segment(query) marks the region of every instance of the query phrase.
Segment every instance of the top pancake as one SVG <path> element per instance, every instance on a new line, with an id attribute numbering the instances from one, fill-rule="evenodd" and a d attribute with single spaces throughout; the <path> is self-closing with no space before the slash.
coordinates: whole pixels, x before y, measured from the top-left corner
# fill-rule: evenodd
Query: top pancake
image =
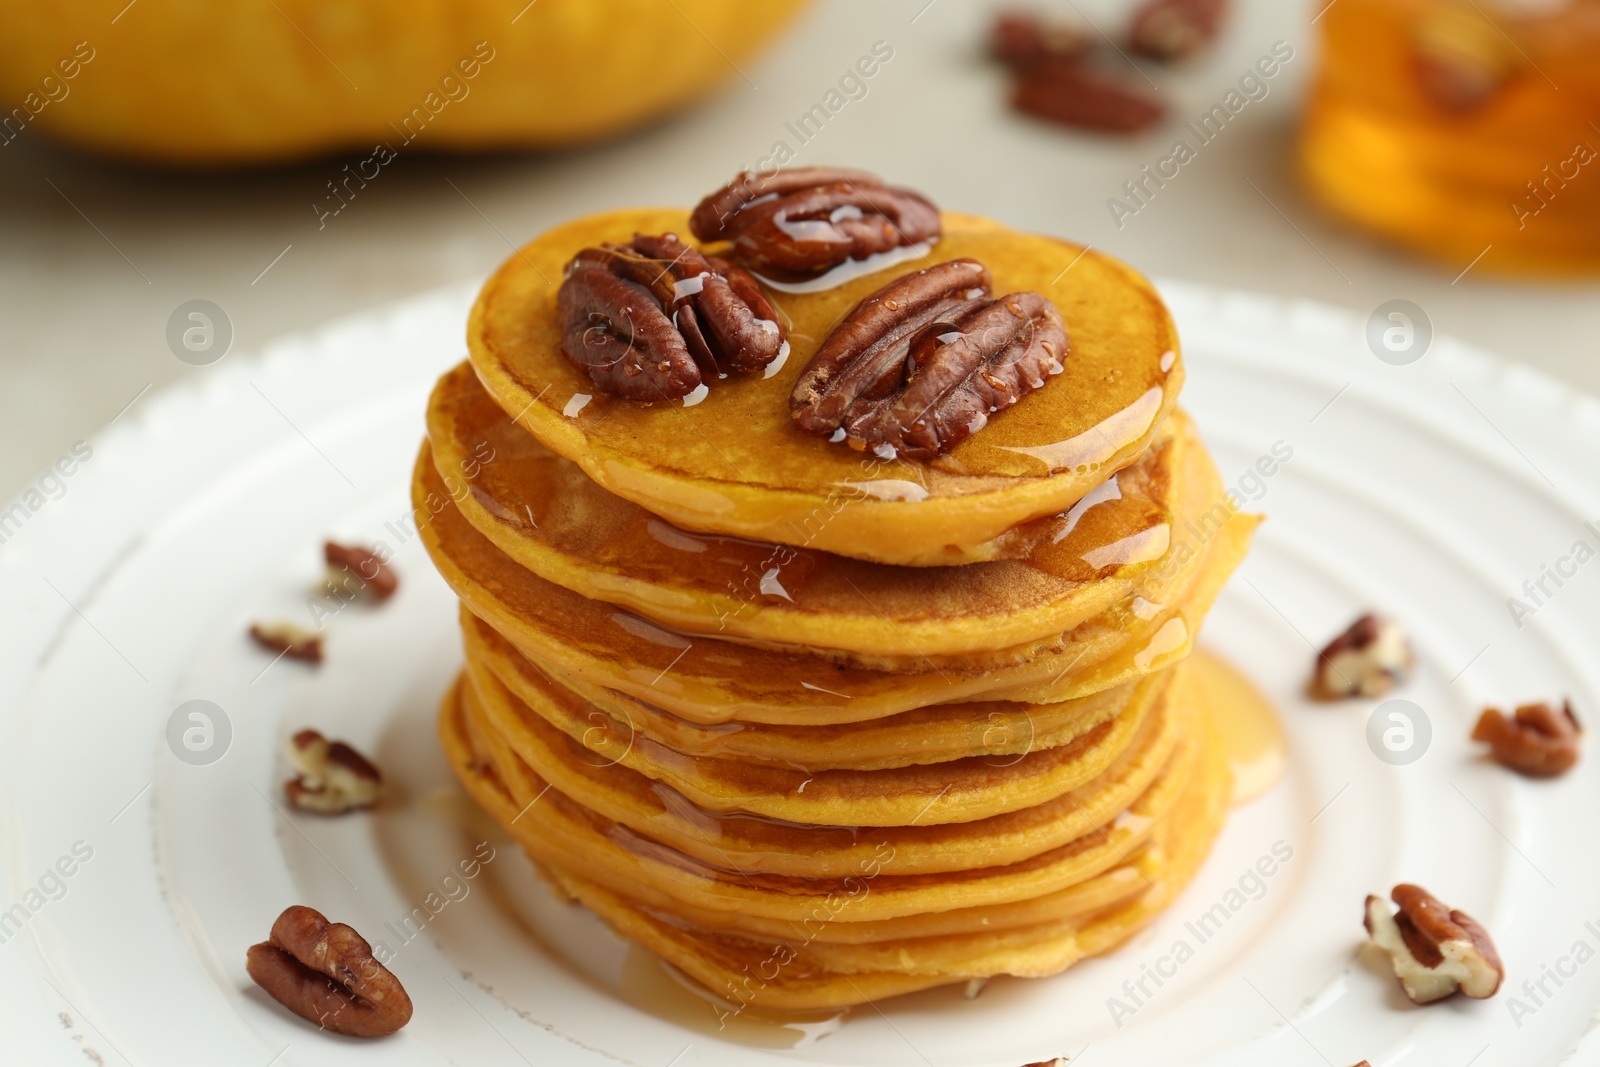
<path id="1" fill-rule="evenodd" d="M 670 209 L 637 209 L 591 215 L 550 230 L 514 254 L 486 283 L 468 319 L 468 340 L 473 367 L 498 404 L 552 451 L 576 462 L 602 487 L 689 530 L 809 547 L 872 561 L 916 565 L 966 562 L 992 556 L 997 536 L 1019 523 L 1065 509 L 1145 451 L 1177 397 L 1183 378 L 1176 329 L 1159 296 L 1144 278 L 1116 260 L 1055 239 L 1020 233 L 980 218 L 946 214 L 943 236 L 926 256 L 816 292 L 767 291 L 789 328 L 790 355 L 767 374 L 714 381 L 703 401 L 647 404 L 602 394 L 561 355 L 561 318 L 555 302 L 566 263 L 584 246 L 629 240 L 635 232 L 688 234 L 687 213 Z M 930 462 L 880 459 L 799 431 L 789 416 L 789 394 L 820 342 L 860 300 L 900 275 L 960 256 L 978 259 L 992 271 L 995 295 L 1033 289 L 1053 300 L 1062 312 L 1070 340 L 1064 370 L 948 453 Z"/>

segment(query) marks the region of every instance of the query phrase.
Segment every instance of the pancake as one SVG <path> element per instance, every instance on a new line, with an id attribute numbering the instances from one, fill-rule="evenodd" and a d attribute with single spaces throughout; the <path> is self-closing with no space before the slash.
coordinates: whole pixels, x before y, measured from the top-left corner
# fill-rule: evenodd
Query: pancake
<path id="1" fill-rule="evenodd" d="M 1172 902 L 1192 878 L 1221 826 L 1226 773 L 1215 760 L 1204 767 L 1171 817 L 1160 829 L 1160 844 L 1119 870 L 1134 873 L 1145 889 L 1121 903 L 1083 915 L 977 935 L 926 935 L 877 948 L 871 961 L 847 958 L 814 932 L 846 925 L 835 921 L 806 925 L 805 936 L 777 943 L 708 932 L 665 919 L 605 889 L 564 872 L 553 872 L 564 890 L 602 916 L 620 934 L 640 942 L 701 985 L 708 1000 L 732 1012 L 747 1006 L 779 1011 L 834 1009 L 935 986 L 1001 974 L 1044 978 L 1082 959 L 1110 951 L 1135 933 Z M 899 965 L 894 970 L 861 970 L 873 963 Z M 825 956 L 841 970 L 822 965 Z"/>
<path id="2" fill-rule="evenodd" d="M 720 913 L 732 928 L 741 929 L 748 918 L 800 922 L 841 894 L 856 896 L 861 880 L 871 879 L 871 892 L 857 896 L 849 910 L 831 921 L 861 922 L 1016 903 L 1070 887 L 1123 863 L 1149 840 L 1155 826 L 1179 802 L 1198 765 L 1214 756 L 1201 744 L 1194 707 L 1185 704 L 1179 743 L 1151 784 L 1117 819 L 1063 845 L 1012 864 L 928 874 L 893 874 L 893 847 L 884 847 L 854 876 L 836 879 L 798 878 L 705 863 L 631 830 L 583 806 L 539 777 L 486 722 L 469 686 L 461 686 L 450 694 L 439 724 L 447 756 L 471 794 L 539 861 L 598 883 L 639 903 L 672 914 L 679 903 Z M 975 929 L 982 929 L 981 912 L 973 911 Z M 1225 765 L 1220 772 L 1225 796 L 1227 773 Z"/>
<path id="3" fill-rule="evenodd" d="M 1209 460 L 1189 458 L 1199 447 L 1191 421 L 1176 412 L 1147 452 L 1065 513 L 1036 520 L 1007 532 L 1021 558 L 950 566 L 911 568 L 872 563 L 810 549 L 687 533 L 597 485 L 574 463 L 550 452 L 509 419 L 463 364 L 441 378 L 429 406 L 429 440 L 441 480 L 472 474 L 457 504 L 465 519 L 528 570 L 583 596 L 616 604 L 677 632 L 780 645 L 847 651 L 876 659 L 942 657 L 1054 639 L 1122 600 L 1149 566 L 1167 555 L 1178 520 L 1178 491 L 1209 503 L 1219 496 Z"/>
<path id="4" fill-rule="evenodd" d="M 469 663 L 473 694 L 499 733 L 519 747 L 519 753 L 549 781 L 551 768 L 602 761 L 628 768 L 679 793 L 704 812 L 741 813 L 794 823 L 823 826 L 876 827 L 965 822 L 1030 807 L 1096 779 L 1132 741 L 1143 721 L 1166 691 L 1165 676 L 1151 676 L 1120 716 L 1097 725 L 1064 745 L 1048 748 L 1035 747 L 1010 760 L 975 755 L 936 765 L 915 764 L 878 770 L 820 770 L 711 757 L 690 757 L 617 722 L 595 724 L 594 715 L 605 716 L 570 691 L 548 683 L 526 687 L 537 712 L 518 699 L 486 668 Z"/>
<path id="5" fill-rule="evenodd" d="M 1064 744 L 1124 711 L 1137 685 L 1132 682 L 1078 699 L 1049 704 L 1002 701 L 976 701 L 939 704 L 861 723 L 790 726 L 759 723 L 697 724 L 633 697 L 594 684 L 550 664 L 535 664 L 492 628 L 462 608 L 461 622 L 468 663 L 486 665 L 522 702 L 541 707 L 537 694 L 550 683 L 570 690 L 594 707 L 579 717 L 559 717 L 550 721 L 580 742 L 601 732 L 625 739 L 638 732 L 686 755 L 803 767 L 809 770 L 849 769 L 866 770 L 941 762 L 978 755 L 1005 763 L 1031 749 Z"/>
<path id="6" fill-rule="evenodd" d="M 470 792 L 516 836 L 563 891 L 595 911 L 619 933 L 648 947 L 736 1011 L 746 1005 L 782 1010 L 834 1008 L 956 981 L 999 974 L 1043 976 L 1118 945 L 1171 902 L 1197 869 L 1220 825 L 1229 783 L 1226 767 L 1200 708 L 1190 718 L 1189 759 L 1162 781 L 1168 801 L 1160 810 L 1147 809 L 1144 843 L 1098 870 L 1081 866 L 1073 883 L 1004 902 L 974 903 L 968 888 L 996 880 L 990 871 L 953 880 L 951 893 L 921 891 L 923 902 L 956 901 L 956 906 L 929 913 L 884 908 L 884 897 L 901 897 L 909 883 L 929 880 L 891 875 L 896 853 L 820 897 L 809 884 L 808 913 L 774 921 L 764 915 L 770 908 L 705 907 L 703 902 L 663 901 L 653 885 L 633 877 L 607 883 L 605 866 L 575 867 L 562 863 L 547 824 L 525 816 L 565 816 L 555 809 L 519 803 L 503 774 L 519 784 L 518 793 L 544 786 L 502 746 L 487 759 L 475 747 L 497 748 L 491 737 L 469 728 L 460 690 L 451 692 L 441 712 L 441 734 L 447 753 Z M 752 879 L 747 894 L 756 899 L 758 881 Z M 604 850 L 607 840 L 602 834 L 591 845 Z"/>
<path id="7" fill-rule="evenodd" d="M 1150 860 L 1150 848 L 1129 849 L 1121 863 L 1062 890 L 1013 903 L 862 922 L 834 921 L 833 917 L 813 915 L 800 923 L 739 917 L 736 930 L 724 914 L 679 905 L 670 920 L 698 931 L 827 944 L 865 944 L 960 933 L 979 927 L 989 930 L 1003 930 L 1086 916 L 1134 899 L 1149 890 L 1155 866 Z M 550 880 L 554 874 L 547 867 L 542 873 Z"/>
<path id="8" fill-rule="evenodd" d="M 945 568 L 906 568 L 865 563 L 815 552 L 800 558 L 794 595 L 765 592 L 761 608 L 657 613 L 578 556 L 548 574 L 520 559 L 524 569 L 596 600 L 628 599 L 631 612 L 683 637 L 713 637 L 761 648 L 808 651 L 873 670 L 986 669 L 1028 661 L 1062 648 L 1071 629 L 1131 601 L 1131 593 L 1173 563 L 1187 532 L 1230 517 L 1216 466 L 1189 433 L 1187 418 L 1178 417 L 1171 442 L 1154 456 L 1149 479 L 1119 473 L 1104 493 L 1111 497 L 1123 480 L 1161 487 L 1162 504 L 1142 507 L 1134 490 L 1133 521 L 1123 526 L 1111 510 L 1111 541 L 1041 538 L 1033 557 Z M 635 543 L 638 573 L 669 574 L 678 562 L 674 551 L 659 543 L 659 530 Z M 497 464 L 485 464 L 471 483 L 456 482 L 456 506 L 468 520 L 484 497 L 476 484 Z M 1061 529 L 1076 535 L 1081 525 L 1103 530 L 1095 514 L 1113 500 L 1058 518 Z M 449 490 L 442 464 L 429 476 L 419 460 L 417 497 Z M 499 523 L 489 522 L 492 531 L 526 553 L 526 541 Z M 738 625 L 759 625 L 765 615 L 770 641 L 740 634 Z M 717 598 L 716 581 L 701 581 L 694 592 Z M 681 579 L 671 598 L 681 604 L 690 596 Z M 606 535 L 590 526 L 589 541 Z M 682 629 L 685 620 L 699 626 L 699 631 Z M 757 545 L 762 552 L 774 552 L 776 545 Z M 532 553 L 548 566 L 548 553 Z M 1103 564 L 1098 578 L 1090 561 Z M 1118 636 L 1126 626 L 1103 631 Z M 575 525 L 595 522 L 588 514 Z"/>
<path id="9" fill-rule="evenodd" d="M 703 862 L 738 870 L 809 878 L 846 877 L 885 842 L 896 851 L 896 872 L 926 873 L 1014 863 L 1065 844 L 1117 818 L 1148 786 L 1177 745 L 1179 722 L 1165 700 L 1136 718 L 1127 744 L 1089 776 L 1033 806 L 1015 810 L 996 804 L 996 814 L 964 823 L 940 822 L 929 814 L 903 824 L 833 826 L 784 820 L 742 810 L 721 811 L 700 807 L 683 792 L 622 762 L 603 762 L 551 727 L 469 668 L 470 699 L 485 722 L 534 773 L 567 796 L 602 815 Z"/>
<path id="10" fill-rule="evenodd" d="M 600 394 L 561 354 L 561 318 L 556 307 L 558 283 L 575 252 L 603 242 L 627 242 L 635 233 L 688 235 L 688 213 L 669 209 L 637 209 L 598 214 L 557 226 L 518 250 L 485 284 L 468 320 L 468 346 L 473 366 L 498 405 L 550 450 L 575 462 L 603 489 L 648 509 L 681 529 L 807 547 L 878 562 L 921 565 L 984 559 L 994 539 L 1020 523 L 1065 510 L 1146 451 L 1181 389 L 1183 370 L 1175 327 L 1159 296 L 1144 278 L 1120 262 L 1084 248 L 963 215 L 943 215 L 943 235 L 927 256 L 817 292 L 768 292 L 789 330 L 790 354 L 764 376 L 719 380 L 701 402 L 646 404 Z M 1064 370 L 936 461 L 884 460 L 801 432 L 789 418 L 788 394 L 828 332 L 858 301 L 900 274 L 963 256 L 988 265 L 998 294 L 1031 289 L 1055 302 L 1065 321 L 1070 343 Z"/>
<path id="11" fill-rule="evenodd" d="M 435 566 L 468 609 L 536 661 L 644 701 L 695 723 L 714 724 L 737 720 L 804 726 L 866 721 L 937 703 L 989 698 L 1051 703 L 1089 695 L 1174 663 L 1186 655 L 1209 604 L 1245 552 L 1257 518 L 1235 513 L 1203 543 L 1186 536 L 1128 603 L 1066 637 L 1061 650 L 1000 670 L 945 668 L 927 662 L 895 673 L 850 667 L 817 656 L 686 637 L 607 604 L 581 597 L 520 567 L 462 518 L 426 451 L 419 459 L 412 490 L 417 525 Z"/>

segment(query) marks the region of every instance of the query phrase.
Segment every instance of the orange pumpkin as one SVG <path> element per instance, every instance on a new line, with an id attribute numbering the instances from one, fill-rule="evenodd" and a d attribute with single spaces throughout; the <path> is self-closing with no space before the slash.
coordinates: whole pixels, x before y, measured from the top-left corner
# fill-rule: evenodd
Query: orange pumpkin
<path id="1" fill-rule="evenodd" d="M 0 122 L 0 147 L 21 136 L 43 134 L 99 152 L 175 165 L 223 166 L 278 161 L 385 145 L 433 150 L 554 147 L 605 137 L 678 107 L 738 73 L 754 51 L 792 18 L 806 0 L 277 0 L 87 0 L 71 3 L 0 0 L 0 98 L 8 107 Z"/>

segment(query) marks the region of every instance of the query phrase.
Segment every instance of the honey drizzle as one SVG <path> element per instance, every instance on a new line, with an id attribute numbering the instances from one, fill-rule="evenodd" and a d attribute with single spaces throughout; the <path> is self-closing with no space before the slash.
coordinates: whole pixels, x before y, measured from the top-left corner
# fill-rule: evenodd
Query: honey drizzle
<path id="1" fill-rule="evenodd" d="M 1196 649 L 1189 658 L 1187 668 L 1196 691 L 1219 739 L 1226 749 L 1233 785 L 1230 801 L 1233 806 L 1240 806 L 1265 794 L 1280 780 L 1287 766 L 1287 743 L 1279 717 L 1274 707 L 1244 675 L 1215 655 L 1202 649 Z"/>

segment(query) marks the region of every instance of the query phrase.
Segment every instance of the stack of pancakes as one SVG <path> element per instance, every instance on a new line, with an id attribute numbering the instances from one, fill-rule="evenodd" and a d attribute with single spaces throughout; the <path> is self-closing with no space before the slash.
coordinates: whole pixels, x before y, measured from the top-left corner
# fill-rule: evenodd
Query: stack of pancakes
<path id="1" fill-rule="evenodd" d="M 702 401 L 646 404 L 600 395 L 561 356 L 556 294 L 563 267 L 580 248 L 641 233 L 687 232 L 684 212 L 636 210 L 589 217 L 551 231 L 522 249 L 487 284 L 469 322 L 470 359 L 438 382 L 413 483 L 416 512 L 430 555 L 460 599 L 467 667 L 443 704 L 440 733 L 457 774 L 476 800 L 516 838 L 555 887 L 670 963 L 730 1008 L 829 1009 L 975 977 L 1048 975 L 1118 944 L 1169 903 L 1202 862 L 1221 824 L 1229 793 L 1229 766 L 1184 660 L 1213 598 L 1245 552 L 1255 519 L 1237 514 L 1190 420 L 1174 406 L 1183 373 L 1170 316 L 1146 281 L 1114 259 L 968 217 L 945 215 L 944 236 L 928 256 L 805 291 L 768 291 L 787 325 L 791 351 L 767 376 L 715 382 Z M 856 302 L 904 273 L 960 255 L 985 262 L 999 292 L 1038 290 L 1060 306 L 1070 338 L 1064 371 L 946 455 L 926 463 L 879 457 L 801 433 L 788 419 L 787 395 L 816 347 Z"/>

